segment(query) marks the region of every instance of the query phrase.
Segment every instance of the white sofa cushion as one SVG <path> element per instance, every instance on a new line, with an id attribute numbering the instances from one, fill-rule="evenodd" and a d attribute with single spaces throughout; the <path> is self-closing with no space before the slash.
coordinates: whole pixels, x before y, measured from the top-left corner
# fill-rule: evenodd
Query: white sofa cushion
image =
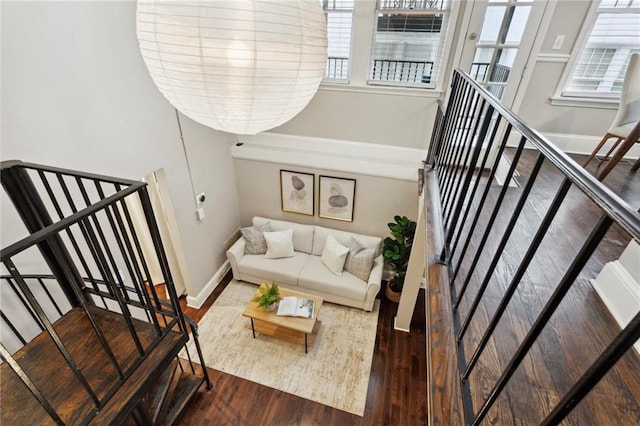
<path id="1" fill-rule="evenodd" d="M 293 257 L 274 259 L 266 259 L 264 255 L 244 255 L 238 265 L 243 274 L 264 278 L 265 281 L 272 281 L 286 286 L 297 287 L 298 283 L 298 277 L 306 262 L 309 255 L 305 253 L 296 252 Z"/>
<path id="2" fill-rule="evenodd" d="M 270 259 L 274 259 L 285 258 L 294 256 L 293 233 L 292 228 L 287 230 L 270 232 L 264 232 L 263 234 L 266 241 L 267 249 L 265 254 L 265 258 Z"/>
<path id="3" fill-rule="evenodd" d="M 293 229 L 293 238 L 294 250 L 310 254 L 312 251 L 314 236 L 314 229 L 317 228 L 313 225 L 305 225 L 291 222 L 269 219 L 257 216 L 253 217 L 253 225 L 255 226 L 269 223 L 272 231 L 282 231 L 288 229 Z M 321 253 L 321 250 L 318 254 L 318 257 Z M 323 247 L 324 245 L 324 239 L 323 241 Z"/>
<path id="4" fill-rule="evenodd" d="M 367 288 L 367 283 L 345 271 L 342 275 L 338 276 L 331 272 L 322 262 L 320 256 L 309 256 L 305 265 L 298 278 L 299 286 L 320 292 L 355 300 L 361 301 L 365 300 Z"/>
<path id="5" fill-rule="evenodd" d="M 327 236 L 331 235 L 341 244 L 346 247 L 350 247 L 352 236 L 358 239 L 359 242 L 366 248 L 370 248 L 374 249 L 374 257 L 377 257 L 380 253 L 381 238 L 377 237 L 357 234 L 345 231 L 336 230 L 319 226 L 316 225 L 313 240 L 313 247 L 310 253 L 314 255 L 321 256 Z"/>
<path id="6" fill-rule="evenodd" d="M 333 237 L 329 235 L 326 242 L 321 256 L 321 260 L 329 270 L 337 275 L 342 275 L 343 268 L 348 254 L 349 254 L 349 249 L 341 244 Z"/>

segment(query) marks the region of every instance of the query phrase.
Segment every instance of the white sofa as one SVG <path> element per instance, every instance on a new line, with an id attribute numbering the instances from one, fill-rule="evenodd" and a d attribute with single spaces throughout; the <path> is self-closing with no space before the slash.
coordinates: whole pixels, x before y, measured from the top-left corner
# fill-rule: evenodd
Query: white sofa
<path id="1" fill-rule="evenodd" d="M 294 256 L 275 259 L 266 258 L 264 254 L 245 254 L 245 241 L 242 236 L 226 253 L 235 279 L 260 284 L 264 282 L 274 282 L 282 286 L 321 296 L 326 301 L 371 311 L 376 297 L 380 289 L 383 269 L 383 257 L 381 253 L 381 238 L 332 229 L 315 225 L 307 225 L 259 217 L 253 217 L 253 227 L 268 223 L 272 231 L 293 230 L 293 242 Z M 369 276 L 366 282 L 345 270 L 339 275 L 331 271 L 321 259 L 328 235 L 333 236 L 340 244 L 348 248 L 352 242 L 352 237 L 365 248 L 374 250 L 374 259 Z"/>

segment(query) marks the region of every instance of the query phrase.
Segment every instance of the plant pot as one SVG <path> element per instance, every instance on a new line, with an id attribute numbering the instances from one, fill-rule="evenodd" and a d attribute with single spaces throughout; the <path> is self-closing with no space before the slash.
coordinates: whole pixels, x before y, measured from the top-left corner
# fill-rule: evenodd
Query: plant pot
<path id="1" fill-rule="evenodd" d="M 387 298 L 391 301 L 395 303 L 399 303 L 401 294 L 401 292 L 398 292 L 394 291 L 391 287 L 392 282 L 393 284 L 393 280 L 390 281 L 386 283 L 388 284 L 385 286 L 385 294 Z"/>
<path id="2" fill-rule="evenodd" d="M 273 303 L 266 308 L 267 312 L 272 312 L 276 309 L 277 303 L 275 302 Z"/>

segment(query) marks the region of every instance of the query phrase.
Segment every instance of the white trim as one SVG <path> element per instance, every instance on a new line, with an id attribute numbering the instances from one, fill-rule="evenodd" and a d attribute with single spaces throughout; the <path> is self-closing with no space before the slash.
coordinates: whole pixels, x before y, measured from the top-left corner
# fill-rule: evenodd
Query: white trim
<path id="1" fill-rule="evenodd" d="M 581 108 L 587 108 L 606 109 L 617 110 L 619 107 L 619 99 L 613 98 L 606 98 L 602 97 L 598 98 L 588 97 L 582 97 L 555 95 L 550 98 L 550 104 L 556 106 L 561 106 Z"/>
<path id="2" fill-rule="evenodd" d="M 537 55 L 535 62 L 554 63 L 568 63 L 571 58 L 571 54 L 563 54 L 545 53 L 541 53 Z"/>
<path id="3" fill-rule="evenodd" d="M 230 269 L 230 264 L 228 260 L 226 260 L 204 287 L 196 296 L 187 296 L 187 306 L 192 307 L 190 308 L 200 309 L 210 295 L 228 272 Z"/>
<path id="4" fill-rule="evenodd" d="M 320 86 L 319 91 L 329 91 L 348 92 L 365 93 L 398 96 L 396 95 L 432 98 L 439 98 L 442 94 L 442 90 L 439 90 L 431 88 L 419 88 L 403 86 L 383 85 L 361 85 L 349 84 L 323 83 Z"/>
<path id="5" fill-rule="evenodd" d="M 265 132 L 257 135 L 241 135 L 237 137 L 241 143 L 231 147 L 231 151 L 233 158 L 320 169 L 332 171 L 353 173 L 365 175 L 417 182 L 417 170 L 422 167 L 422 160 L 426 158 L 426 150 L 385 145 L 281 134 Z"/>
<path id="6" fill-rule="evenodd" d="M 640 246 L 632 240 L 623 253 L 620 259 L 607 263 L 595 279 L 590 280 L 590 282 L 621 328 L 626 326 L 637 312 L 640 305 L 640 269 L 636 261 L 640 254 Z M 630 259 L 635 262 L 629 265 L 625 265 L 625 257 Z M 635 345 L 635 349 L 640 353 L 640 339 Z"/>

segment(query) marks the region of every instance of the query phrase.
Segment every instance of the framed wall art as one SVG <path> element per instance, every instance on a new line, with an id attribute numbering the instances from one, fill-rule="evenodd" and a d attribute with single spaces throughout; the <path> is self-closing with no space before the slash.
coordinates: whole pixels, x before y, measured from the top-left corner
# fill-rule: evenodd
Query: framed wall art
<path id="1" fill-rule="evenodd" d="M 356 179 L 331 177 L 321 175 L 319 179 L 319 217 L 345 221 L 353 221 L 355 191 Z"/>
<path id="2" fill-rule="evenodd" d="M 282 210 L 288 212 L 303 214 L 313 216 L 315 212 L 314 205 L 315 194 L 314 191 L 314 185 L 315 175 L 313 174 L 284 170 L 280 170 L 281 202 Z"/>

